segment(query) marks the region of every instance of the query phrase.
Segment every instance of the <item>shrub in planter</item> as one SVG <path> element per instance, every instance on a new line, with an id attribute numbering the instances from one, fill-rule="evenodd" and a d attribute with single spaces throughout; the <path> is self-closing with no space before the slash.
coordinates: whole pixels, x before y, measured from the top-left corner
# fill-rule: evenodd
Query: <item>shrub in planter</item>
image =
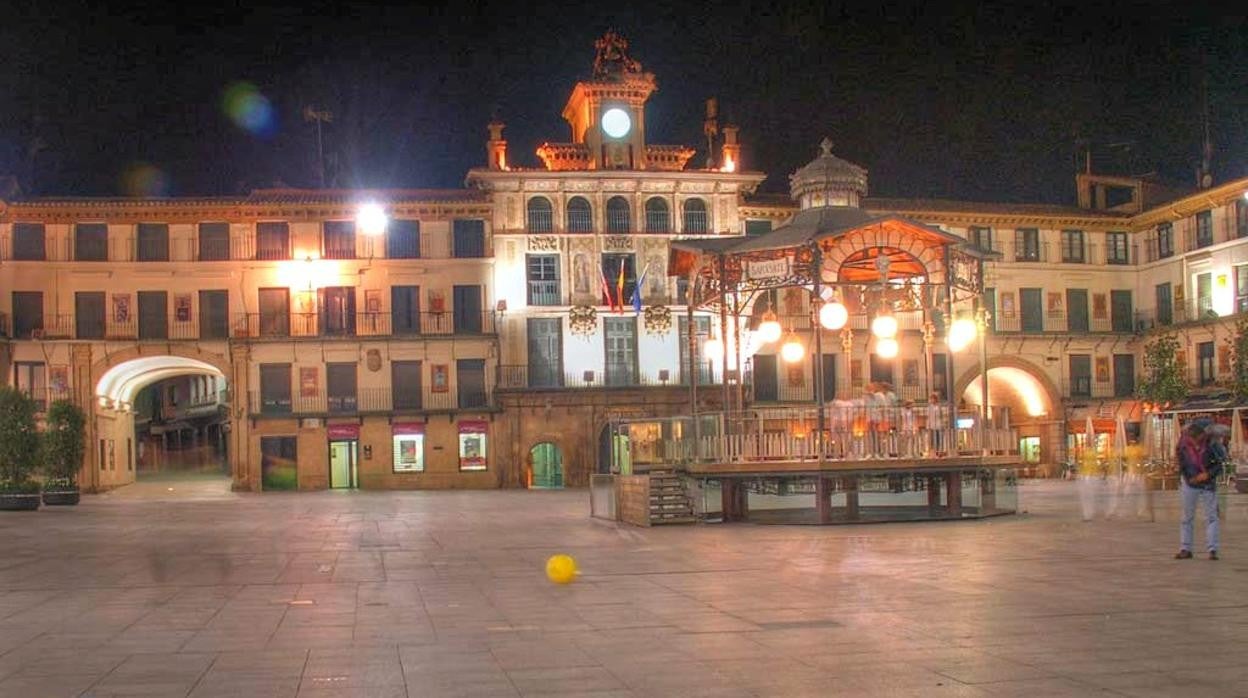
<path id="1" fill-rule="evenodd" d="M 45 477 L 43 491 L 43 503 L 50 505 L 76 505 L 80 496 L 76 480 L 83 458 L 85 446 L 85 416 L 82 410 L 68 401 L 56 401 L 48 409 L 46 429 L 43 435 L 43 470 Z"/>
<path id="2" fill-rule="evenodd" d="M 3 386 L 0 390 L 0 510 L 22 510 L 37 509 L 40 503 L 39 484 L 31 478 L 39 453 L 40 440 L 35 421 L 36 405 L 30 397 L 11 387 Z"/>

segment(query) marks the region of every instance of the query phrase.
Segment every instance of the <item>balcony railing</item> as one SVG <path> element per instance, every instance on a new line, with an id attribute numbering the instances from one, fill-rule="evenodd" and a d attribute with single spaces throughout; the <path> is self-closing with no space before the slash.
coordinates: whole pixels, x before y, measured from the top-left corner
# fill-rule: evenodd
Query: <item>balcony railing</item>
<path id="1" fill-rule="evenodd" d="M 484 311 L 480 313 L 460 314 L 452 312 L 425 312 L 406 314 L 393 314 L 388 312 L 320 315 L 316 313 L 295 313 L 285 314 L 245 313 L 235 314 L 231 324 L 231 337 L 238 339 L 338 337 L 488 335 L 496 333 L 495 311 Z"/>
<path id="2" fill-rule="evenodd" d="M 543 389 L 551 388 L 570 389 L 590 389 L 636 387 L 660 387 L 688 385 L 686 372 L 669 370 L 641 371 L 617 371 L 612 374 L 617 380 L 609 382 L 605 371 L 597 369 L 577 372 L 566 371 L 559 367 L 516 365 L 498 365 L 496 377 L 496 389 L 503 390 Z M 698 385 L 719 385 L 712 380 L 713 373 L 707 364 L 698 369 Z"/>
<path id="3" fill-rule="evenodd" d="M 354 393 L 330 394 L 322 390 L 312 394 L 296 394 L 288 396 L 266 396 L 257 391 L 251 391 L 248 396 L 248 407 L 251 414 L 257 416 L 316 416 L 368 414 L 398 412 L 441 412 L 471 409 L 491 409 L 494 403 L 492 393 L 488 387 L 483 391 L 465 394 L 462 401 L 454 391 L 435 392 L 426 387 L 419 393 L 406 388 L 396 392 L 392 387 L 378 388 L 360 388 Z"/>
<path id="4" fill-rule="evenodd" d="M 534 306 L 556 306 L 561 304 L 560 284 L 559 280 L 529 280 L 528 285 L 528 304 Z"/>

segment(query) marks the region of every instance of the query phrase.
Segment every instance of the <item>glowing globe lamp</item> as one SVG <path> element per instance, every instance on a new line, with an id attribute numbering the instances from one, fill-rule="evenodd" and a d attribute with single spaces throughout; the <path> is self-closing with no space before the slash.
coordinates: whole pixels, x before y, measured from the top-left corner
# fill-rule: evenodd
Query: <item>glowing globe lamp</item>
<path id="1" fill-rule="evenodd" d="M 781 347 L 781 358 L 788 363 L 795 363 L 801 360 L 805 355 L 805 348 L 795 335 L 791 334 L 786 341 Z"/>
<path id="2" fill-rule="evenodd" d="M 757 330 L 760 338 L 763 343 L 772 343 L 777 341 L 781 338 L 783 331 L 781 326 L 773 312 L 768 311 L 763 314 L 761 322 Z"/>
<path id="3" fill-rule="evenodd" d="M 601 128 L 606 135 L 612 138 L 622 138 L 630 133 L 631 127 L 631 118 L 626 110 L 616 107 L 608 109 L 602 114 L 601 123 Z"/>
<path id="4" fill-rule="evenodd" d="M 886 339 L 890 339 L 895 337 L 898 330 L 898 324 L 896 318 L 888 314 L 880 314 L 872 321 L 871 328 L 872 332 L 877 338 Z"/>
<path id="5" fill-rule="evenodd" d="M 703 349 L 704 356 L 707 360 L 716 361 L 721 360 L 724 356 L 724 346 L 721 340 L 713 338 L 706 340 Z"/>
<path id="6" fill-rule="evenodd" d="M 947 342 L 950 350 L 957 352 L 967 347 L 977 337 L 977 329 L 974 321 L 965 318 L 954 321 L 951 325 L 948 333 Z"/>
<path id="7" fill-rule="evenodd" d="M 388 224 L 388 218 L 382 207 L 374 203 L 368 203 L 361 206 L 357 214 L 357 226 L 364 235 L 372 236 L 379 235 L 385 232 Z"/>
<path id="8" fill-rule="evenodd" d="M 883 338 L 876 341 L 876 355 L 884 359 L 893 359 L 898 355 L 899 347 L 897 340 L 892 338 Z"/>
<path id="9" fill-rule="evenodd" d="M 848 318 L 848 312 L 845 306 L 839 302 L 833 301 L 824 304 L 820 309 L 819 314 L 819 320 L 821 325 L 825 328 L 831 330 L 838 330 L 842 328 L 846 325 Z"/>

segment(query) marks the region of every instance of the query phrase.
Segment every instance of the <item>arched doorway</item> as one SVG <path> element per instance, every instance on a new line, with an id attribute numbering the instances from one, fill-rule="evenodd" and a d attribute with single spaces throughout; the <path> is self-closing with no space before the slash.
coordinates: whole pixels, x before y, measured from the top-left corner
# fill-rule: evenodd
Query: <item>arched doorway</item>
<path id="1" fill-rule="evenodd" d="M 556 489 L 564 487 L 564 475 L 561 451 L 557 445 L 551 442 L 541 442 L 532 447 L 529 454 L 529 464 L 531 468 L 532 476 L 531 487 L 545 489 Z"/>
<path id="2" fill-rule="evenodd" d="M 139 356 L 104 367 L 95 384 L 93 407 L 96 442 L 92 447 L 96 465 L 91 480 L 106 489 L 142 480 L 207 480 L 228 483 L 231 473 L 230 454 L 228 445 L 231 426 L 226 374 L 217 363 L 184 356 L 167 355 Z"/>
<path id="3" fill-rule="evenodd" d="M 1058 393 L 1043 372 L 1022 360 L 1005 357 L 990 358 L 987 374 L 990 404 L 995 413 L 999 408 L 1007 408 L 1011 426 L 1018 430 L 1020 455 L 1025 463 L 1038 466 L 1055 464 L 1061 458 L 1064 432 L 1061 422 Z M 982 390 L 979 369 L 975 368 L 963 376 L 961 396 L 967 405 L 978 406 L 982 404 Z"/>

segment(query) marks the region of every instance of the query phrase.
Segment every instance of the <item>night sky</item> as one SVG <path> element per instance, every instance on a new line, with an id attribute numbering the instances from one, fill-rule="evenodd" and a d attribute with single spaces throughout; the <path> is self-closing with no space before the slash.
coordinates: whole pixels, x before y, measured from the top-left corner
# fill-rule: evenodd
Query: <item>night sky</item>
<path id="1" fill-rule="evenodd" d="M 323 134 L 332 187 L 459 187 L 467 169 L 484 162 L 485 125 L 496 108 L 505 119 L 512 163 L 537 166 L 534 148 L 544 140 L 570 140 L 560 112 L 573 83 L 591 69 L 594 39 L 611 26 L 629 37 L 632 54 L 660 83 L 646 113 L 649 142 L 701 145 L 703 99 L 718 96 L 724 116 L 740 126 L 747 168 L 768 171 L 767 190 L 786 191 L 788 173 L 811 158 L 824 134 L 832 136 L 837 154 L 870 168 L 872 195 L 1008 201 L 1072 202 L 1075 155 L 1090 141 L 1099 170 L 1154 173 L 1189 186 L 1201 152 L 1201 76 L 1207 74 L 1216 182 L 1248 175 L 1248 21 L 1194 10 L 1196 3 L 1037 5 L 973 9 L 934 1 L 916 5 L 756 2 L 737 5 L 601 2 L 579 7 L 540 2 L 348 5 L 309 2 L 291 6 L 173 3 L 128 6 L 42 1 L 9 4 L 0 28 L 0 173 L 17 173 L 27 193 L 76 195 L 161 194 L 235 194 L 266 185 L 316 186 L 315 128 L 301 114 L 308 104 L 334 113 Z"/>

